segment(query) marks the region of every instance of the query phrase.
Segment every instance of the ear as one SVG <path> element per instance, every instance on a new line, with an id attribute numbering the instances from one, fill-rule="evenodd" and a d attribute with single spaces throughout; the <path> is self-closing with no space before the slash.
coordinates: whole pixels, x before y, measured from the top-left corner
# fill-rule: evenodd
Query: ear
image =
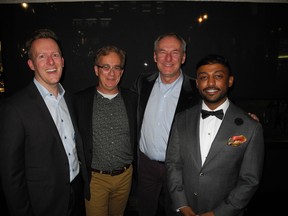
<path id="1" fill-rule="evenodd" d="M 234 76 L 229 76 L 229 78 L 228 83 L 229 87 L 232 87 L 234 82 Z"/>
<path id="2" fill-rule="evenodd" d="M 64 58 L 62 56 L 62 67 L 64 67 Z"/>
<path id="3" fill-rule="evenodd" d="M 96 75 L 97 77 L 98 75 L 98 68 L 95 64 L 94 67 L 94 71 Z"/>
<path id="4" fill-rule="evenodd" d="M 30 59 L 29 58 L 27 62 L 29 67 L 32 71 L 35 71 L 35 69 L 33 61 Z"/>
<path id="5" fill-rule="evenodd" d="M 185 55 L 183 55 L 181 63 L 184 64 L 184 63 L 186 59 L 186 53 L 183 54 Z"/>
<path id="6" fill-rule="evenodd" d="M 196 78 L 195 83 L 196 81 L 196 86 L 198 89 L 198 80 Z"/>
<path id="7" fill-rule="evenodd" d="M 154 62 L 157 63 L 157 56 L 154 50 Z"/>

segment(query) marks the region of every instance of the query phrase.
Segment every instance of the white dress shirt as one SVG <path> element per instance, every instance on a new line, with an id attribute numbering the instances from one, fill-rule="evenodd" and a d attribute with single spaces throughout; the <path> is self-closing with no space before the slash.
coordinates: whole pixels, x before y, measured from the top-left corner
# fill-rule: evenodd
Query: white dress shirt
<path id="1" fill-rule="evenodd" d="M 78 174 L 80 169 L 79 164 L 76 147 L 75 140 L 75 133 L 73 125 L 70 116 L 70 114 L 65 101 L 64 96 L 65 91 L 61 85 L 61 84 L 58 85 L 59 93 L 57 97 L 56 97 L 51 93 L 34 78 L 34 82 L 37 87 L 47 106 L 57 128 L 63 144 L 69 162 L 70 174 L 70 183 Z"/>
<path id="2" fill-rule="evenodd" d="M 200 128 L 199 132 L 200 140 L 200 149 L 201 153 L 202 165 L 203 165 L 206 159 L 210 149 L 212 143 L 217 133 L 222 122 L 223 121 L 215 116 L 209 116 L 203 120 L 200 112 Z M 224 117 L 227 109 L 229 106 L 229 101 L 228 99 L 216 109 L 212 111 L 216 111 L 222 109 L 223 109 Z M 202 109 L 204 110 L 211 111 L 204 102 L 202 102 Z"/>

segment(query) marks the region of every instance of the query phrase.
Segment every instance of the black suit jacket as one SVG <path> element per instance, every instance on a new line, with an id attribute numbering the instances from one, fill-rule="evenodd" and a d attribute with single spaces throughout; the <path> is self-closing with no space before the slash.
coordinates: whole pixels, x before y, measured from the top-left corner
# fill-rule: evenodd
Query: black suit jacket
<path id="1" fill-rule="evenodd" d="M 137 117 L 137 130 L 138 138 L 138 142 L 140 138 L 140 132 L 145 111 L 148 100 L 153 87 L 156 80 L 159 74 L 158 72 L 156 73 L 144 74 L 140 74 L 135 83 L 132 89 L 136 92 L 138 96 Z M 195 79 L 194 79 L 183 73 L 183 82 L 181 90 L 176 109 L 175 114 L 184 110 L 196 104 L 199 100 L 199 95 L 198 91 L 196 87 Z"/>
<path id="2" fill-rule="evenodd" d="M 84 148 L 86 159 L 86 163 L 88 171 L 89 179 L 91 179 L 91 169 L 93 149 L 92 125 L 93 105 L 94 100 L 94 96 L 96 92 L 96 86 L 92 86 L 82 91 L 78 92 L 74 95 L 74 106 L 76 113 L 78 126 L 79 126 L 80 133 L 83 139 Z M 119 88 L 124 101 L 128 118 L 130 134 L 130 138 L 133 151 L 135 151 L 136 139 L 136 94 L 130 90 L 122 88 Z"/>
<path id="3" fill-rule="evenodd" d="M 70 193 L 70 179 L 68 159 L 62 142 L 55 124 L 46 105 L 37 88 L 32 81 L 28 86 L 10 98 L 3 100 L 3 109 L 1 113 L 1 121 L 0 138 L 1 142 L 0 149 L 0 156 L 1 178 L 5 195 L 11 214 L 18 216 L 24 215 L 26 216 L 39 215 L 43 216 L 60 215 L 67 215 Z M 72 109 L 72 105 L 68 97 L 67 93 L 65 93 L 65 100 L 68 107 L 75 132 L 76 145 L 79 161 L 81 162 L 80 173 L 83 177 L 85 185 L 85 193 L 88 198 L 89 191 L 87 171 L 85 168 L 85 162 L 82 141 L 75 123 L 74 114 Z"/>

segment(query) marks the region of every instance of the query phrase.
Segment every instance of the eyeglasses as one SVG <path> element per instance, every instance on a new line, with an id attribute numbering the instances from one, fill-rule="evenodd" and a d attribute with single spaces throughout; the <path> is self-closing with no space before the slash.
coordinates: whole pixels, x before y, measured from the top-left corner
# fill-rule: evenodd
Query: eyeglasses
<path id="1" fill-rule="evenodd" d="M 119 73 L 123 71 L 123 67 L 122 67 L 118 65 L 111 67 L 113 66 L 108 65 L 104 65 L 100 66 L 101 65 L 95 65 L 98 67 L 102 69 L 104 71 L 102 72 L 108 73 L 112 70 L 115 72 Z"/>

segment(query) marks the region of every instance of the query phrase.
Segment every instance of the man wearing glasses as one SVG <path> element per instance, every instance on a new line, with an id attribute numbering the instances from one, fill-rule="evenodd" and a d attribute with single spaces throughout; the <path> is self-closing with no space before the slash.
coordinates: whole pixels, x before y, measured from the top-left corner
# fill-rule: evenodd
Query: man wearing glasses
<path id="1" fill-rule="evenodd" d="M 129 195 L 131 186 L 133 169 L 132 165 L 133 159 L 133 146 L 135 146 L 136 140 L 136 95 L 129 90 L 121 88 L 118 85 L 124 72 L 125 56 L 125 52 L 114 46 L 106 46 L 99 49 L 96 53 L 94 69 L 95 73 L 98 78 L 98 84 L 85 90 L 80 92 L 75 95 L 75 108 L 81 135 L 83 138 L 84 150 L 86 154 L 86 161 L 91 181 L 90 180 L 91 199 L 86 201 L 86 215 L 90 216 L 94 215 L 109 216 L 123 215 L 125 210 Z"/>

